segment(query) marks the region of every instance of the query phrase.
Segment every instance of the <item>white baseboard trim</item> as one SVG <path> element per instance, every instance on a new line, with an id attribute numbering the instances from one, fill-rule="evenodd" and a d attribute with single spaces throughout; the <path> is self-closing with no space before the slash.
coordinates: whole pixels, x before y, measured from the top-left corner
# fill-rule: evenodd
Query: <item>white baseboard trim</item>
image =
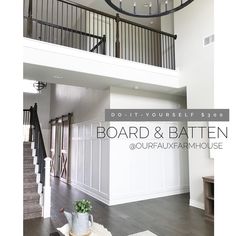
<path id="1" fill-rule="evenodd" d="M 181 194 L 190 192 L 188 187 L 185 188 L 183 188 L 176 190 L 170 190 L 157 193 L 151 194 L 142 195 L 138 196 L 132 196 L 120 197 L 112 198 L 111 196 L 109 204 L 111 206 L 121 204 L 146 200 L 157 198 L 164 197 Z"/>
<path id="2" fill-rule="evenodd" d="M 75 184 L 73 182 L 69 182 L 70 185 L 79 190 L 96 199 L 104 203 L 109 206 L 110 205 L 109 203 L 109 199 L 102 196 L 98 193 L 93 192 L 95 191 L 89 190 L 81 185 Z"/>
<path id="3" fill-rule="evenodd" d="M 198 208 L 204 210 L 204 203 L 190 199 L 189 204 L 190 206 Z"/>
<path id="4" fill-rule="evenodd" d="M 69 182 L 70 185 L 79 190 L 100 201 L 104 203 L 109 206 L 117 205 L 122 204 L 133 202 L 157 198 L 186 193 L 190 192 L 189 191 L 189 187 L 185 187 L 178 189 L 168 190 L 166 191 L 153 194 L 142 195 L 136 196 L 120 196 L 112 199 L 112 197 L 106 196 L 105 194 L 98 192 L 97 194 L 96 191 L 80 184 L 76 184 L 72 182 Z"/>

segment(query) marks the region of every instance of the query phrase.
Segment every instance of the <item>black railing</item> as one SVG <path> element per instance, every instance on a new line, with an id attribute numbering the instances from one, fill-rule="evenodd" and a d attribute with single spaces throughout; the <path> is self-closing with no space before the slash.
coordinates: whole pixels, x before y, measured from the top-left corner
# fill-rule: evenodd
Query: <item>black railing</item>
<path id="1" fill-rule="evenodd" d="M 24 141 L 34 142 L 36 151 L 37 161 L 38 166 L 39 164 L 40 181 L 44 186 L 45 176 L 45 162 L 44 160 L 47 156 L 43 138 L 41 129 L 38 116 L 37 109 L 37 105 L 36 102 L 33 108 L 31 105 L 30 109 L 24 109 L 23 112 L 23 125 L 28 127 L 28 132 L 29 132 L 28 136 L 28 140 Z"/>
<path id="2" fill-rule="evenodd" d="M 161 31 L 120 18 L 118 14 L 115 16 L 66 0 L 24 0 L 24 36 L 35 39 L 70 47 L 129 60 L 157 66 L 170 69 L 175 69 L 175 43 L 176 35 L 174 35 Z"/>

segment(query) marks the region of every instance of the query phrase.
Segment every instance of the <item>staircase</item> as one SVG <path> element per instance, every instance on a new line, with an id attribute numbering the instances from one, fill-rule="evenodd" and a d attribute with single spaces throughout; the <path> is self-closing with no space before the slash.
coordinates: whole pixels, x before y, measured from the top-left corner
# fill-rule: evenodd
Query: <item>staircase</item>
<path id="1" fill-rule="evenodd" d="M 24 202 L 24 219 L 30 219 L 35 218 L 42 217 L 42 208 L 40 205 L 40 196 L 38 192 L 38 185 L 37 174 L 34 172 L 37 167 L 34 162 L 34 158 L 33 154 L 32 143 L 30 142 L 25 142 L 23 143 L 24 161 L 24 198 L 23 196 Z"/>

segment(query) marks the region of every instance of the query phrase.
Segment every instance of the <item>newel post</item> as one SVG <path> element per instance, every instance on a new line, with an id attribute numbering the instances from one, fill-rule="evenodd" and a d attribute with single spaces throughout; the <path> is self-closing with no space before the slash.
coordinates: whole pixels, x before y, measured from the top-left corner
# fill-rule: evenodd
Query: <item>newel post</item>
<path id="1" fill-rule="evenodd" d="M 30 118 L 29 133 L 29 142 L 33 142 L 33 108 L 31 105 L 30 110 Z"/>
<path id="2" fill-rule="evenodd" d="M 51 201 L 51 194 L 50 177 L 50 172 L 51 158 L 49 157 L 47 157 L 44 159 L 45 163 L 45 183 L 43 193 L 43 217 L 46 218 L 50 217 Z"/>
<path id="3" fill-rule="evenodd" d="M 118 58 L 120 58 L 120 42 L 119 29 L 119 25 L 120 19 L 119 14 L 116 14 L 116 20 L 115 18 L 116 24 L 116 37 L 115 48 L 116 52 L 115 50 L 115 56 Z"/>

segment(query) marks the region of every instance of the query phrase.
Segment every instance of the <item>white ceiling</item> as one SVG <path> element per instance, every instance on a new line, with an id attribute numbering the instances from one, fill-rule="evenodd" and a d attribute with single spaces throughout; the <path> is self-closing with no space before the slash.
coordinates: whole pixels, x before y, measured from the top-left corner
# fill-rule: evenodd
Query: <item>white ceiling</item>
<path id="1" fill-rule="evenodd" d="M 28 80 L 32 80 L 41 81 L 49 83 L 55 83 L 67 85 L 83 87 L 104 90 L 110 87 L 118 87 L 132 89 L 137 89 L 145 91 L 164 93 L 169 94 L 182 96 L 186 96 L 186 87 L 176 88 L 167 87 L 145 83 L 128 81 L 121 81 L 117 79 L 111 78 L 100 77 L 95 75 L 88 75 L 84 73 L 80 73 L 75 71 L 71 71 L 43 66 L 35 65 L 24 63 L 24 78 Z M 60 76 L 56 77 L 55 78 L 55 74 Z"/>

